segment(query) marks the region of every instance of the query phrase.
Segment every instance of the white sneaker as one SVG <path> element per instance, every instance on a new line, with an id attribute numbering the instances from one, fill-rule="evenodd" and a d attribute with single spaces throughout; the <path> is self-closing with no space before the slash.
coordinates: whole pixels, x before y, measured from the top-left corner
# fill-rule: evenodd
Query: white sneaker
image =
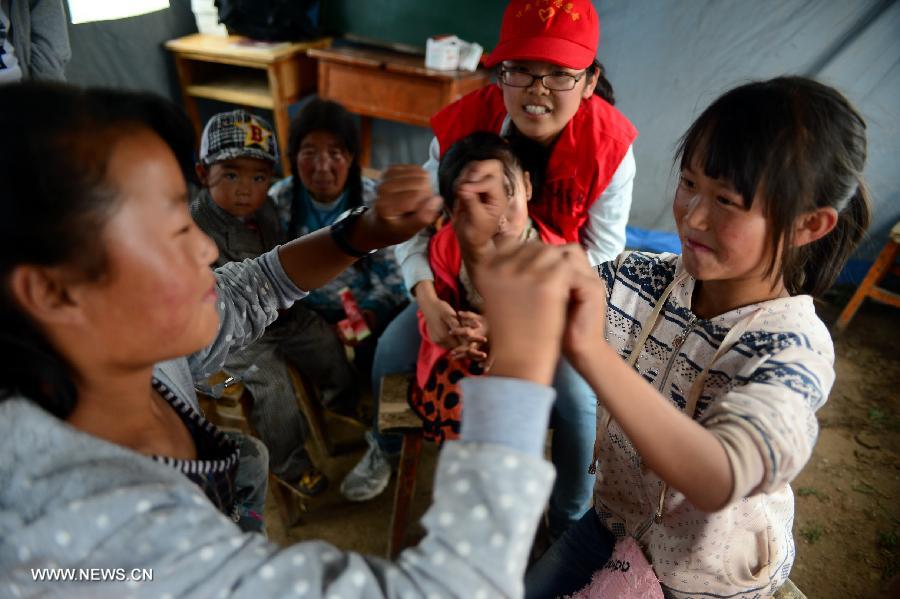
<path id="1" fill-rule="evenodd" d="M 342 482 L 340 488 L 341 494 L 348 500 L 356 502 L 368 501 L 378 496 L 384 491 L 388 484 L 391 476 L 392 468 L 389 457 L 382 451 L 372 436 L 370 432 L 366 432 L 366 437 L 369 447 L 361 460 L 347 475 Z"/>

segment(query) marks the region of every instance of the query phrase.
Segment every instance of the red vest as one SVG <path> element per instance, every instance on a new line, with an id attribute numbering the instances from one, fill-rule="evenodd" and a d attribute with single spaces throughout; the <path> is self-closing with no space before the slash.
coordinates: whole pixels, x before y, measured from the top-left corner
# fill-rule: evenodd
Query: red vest
<path id="1" fill-rule="evenodd" d="M 555 142 L 547 165 L 541 197 L 529 201 L 529 213 L 535 221 L 545 224 L 568 242 L 580 242 L 579 231 L 587 220 L 590 207 L 606 188 L 630 146 L 637 137 L 637 130 L 624 115 L 594 93 L 588 100 L 582 100 L 578 111 L 564 128 Z M 499 134 L 507 112 L 502 100 L 502 92 L 497 85 L 489 85 L 468 94 L 434 115 L 430 122 L 443 154 L 455 142 L 476 131 L 487 131 Z"/>

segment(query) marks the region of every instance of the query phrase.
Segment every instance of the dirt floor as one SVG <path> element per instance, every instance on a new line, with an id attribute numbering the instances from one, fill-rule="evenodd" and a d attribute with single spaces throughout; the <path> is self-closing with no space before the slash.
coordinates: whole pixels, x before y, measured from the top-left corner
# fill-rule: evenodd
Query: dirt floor
<path id="1" fill-rule="evenodd" d="M 835 342 L 837 379 L 829 400 L 819 414 L 820 436 L 812 459 L 793 485 L 797 500 L 794 530 L 798 556 L 790 578 L 810 599 L 900 597 L 900 550 L 900 386 L 900 311 L 867 301 L 843 336 Z M 385 555 L 395 481 L 376 501 L 354 505 L 343 500 L 337 490 L 341 479 L 363 453 L 361 448 L 323 461 L 332 483 L 326 494 L 310 502 L 298 525 L 284 529 L 271 501 L 267 508 L 272 539 L 283 544 L 312 539 L 323 539 L 339 547 L 377 555 Z M 427 445 L 419 473 L 414 520 L 427 509 L 434 469 L 435 450 Z M 830 324 L 847 295 L 838 294 L 819 306 L 821 316 Z M 347 437 L 360 439 L 360 430 L 344 432 Z M 417 535 L 417 526 L 412 527 L 411 537 Z"/>
<path id="2" fill-rule="evenodd" d="M 836 360 L 836 382 L 827 404 L 819 411 L 820 435 L 812 459 L 793 484 L 797 503 L 794 531 L 798 556 L 790 577 L 809 598 L 842 598 L 899 597 L 900 551 L 897 546 L 900 535 L 900 310 L 867 302 L 835 344 Z M 819 311 L 827 323 L 834 319 L 838 311 L 834 304 L 822 304 Z"/>

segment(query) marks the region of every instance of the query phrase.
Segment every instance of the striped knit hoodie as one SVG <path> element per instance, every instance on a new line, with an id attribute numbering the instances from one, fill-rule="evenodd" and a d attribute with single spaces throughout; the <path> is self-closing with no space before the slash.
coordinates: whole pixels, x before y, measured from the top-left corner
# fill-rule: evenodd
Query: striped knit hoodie
<path id="1" fill-rule="evenodd" d="M 683 410 L 692 384 L 706 365 L 710 365 L 697 405 L 695 418 L 722 441 L 734 474 L 735 485 L 728 506 L 715 513 L 702 513 L 675 489 L 667 489 L 661 520 L 653 519 L 663 482 L 645 466 L 626 434 L 612 421 L 606 431 L 598 430 L 600 441 L 594 506 L 602 521 L 616 536 L 633 535 L 639 539 L 668 595 L 675 597 L 766 597 L 786 581 L 796 553 L 791 532 L 795 501 L 789 484 L 809 459 L 819 430 L 814 412 L 824 404 L 834 379 L 832 341 L 826 328 L 815 313 L 812 297 L 803 296 L 775 299 L 729 311 L 706 321 L 690 311 L 695 280 L 689 275 L 672 290 L 636 362 L 635 369 L 670 401 Z M 659 297 L 683 268 L 680 258 L 672 254 L 629 253 L 597 267 L 608 291 L 607 339 L 623 358 L 629 357 Z M 731 328 L 758 310 L 748 329 L 712 364 L 716 351 Z M 604 422 L 602 410 L 598 410 L 598 423 Z"/>

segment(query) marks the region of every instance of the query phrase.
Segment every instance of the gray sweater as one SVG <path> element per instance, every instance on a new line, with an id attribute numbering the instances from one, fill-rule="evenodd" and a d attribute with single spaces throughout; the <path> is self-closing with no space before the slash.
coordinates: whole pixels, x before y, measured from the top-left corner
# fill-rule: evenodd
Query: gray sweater
<path id="1" fill-rule="evenodd" d="M 178 472 L 137 453 L 80 432 L 20 396 L 0 402 L 0 586 L 0 596 L 135 597 L 432 597 L 478 597 L 521 596 L 523 571 L 536 526 L 554 478 L 553 468 L 540 457 L 554 391 L 545 387 L 516 380 L 488 377 L 465 382 L 466 403 L 461 442 L 446 443 L 439 460 L 434 488 L 434 503 L 422 520 L 428 534 L 419 546 L 405 550 L 395 563 L 344 551 L 323 542 L 307 542 L 281 549 L 258 534 L 244 533 L 211 505 L 199 489 Z M 216 340 L 202 352 L 158 365 L 154 373 L 185 401 L 197 406 L 192 381 L 218 369 L 230 349 L 252 342 L 277 315 L 277 311 L 305 295 L 285 276 L 275 250 L 254 260 L 229 264 L 217 270 L 221 326 Z M 47 572 L 39 569 L 55 569 L 49 574 L 70 580 L 35 580 Z M 151 580 L 133 569 L 153 570 Z"/>
<path id="2" fill-rule="evenodd" d="M 71 57 L 66 14 L 61 0 L 2 0 L 11 22 L 12 41 L 24 78 L 47 80 L 65 81 L 65 67 Z"/>

